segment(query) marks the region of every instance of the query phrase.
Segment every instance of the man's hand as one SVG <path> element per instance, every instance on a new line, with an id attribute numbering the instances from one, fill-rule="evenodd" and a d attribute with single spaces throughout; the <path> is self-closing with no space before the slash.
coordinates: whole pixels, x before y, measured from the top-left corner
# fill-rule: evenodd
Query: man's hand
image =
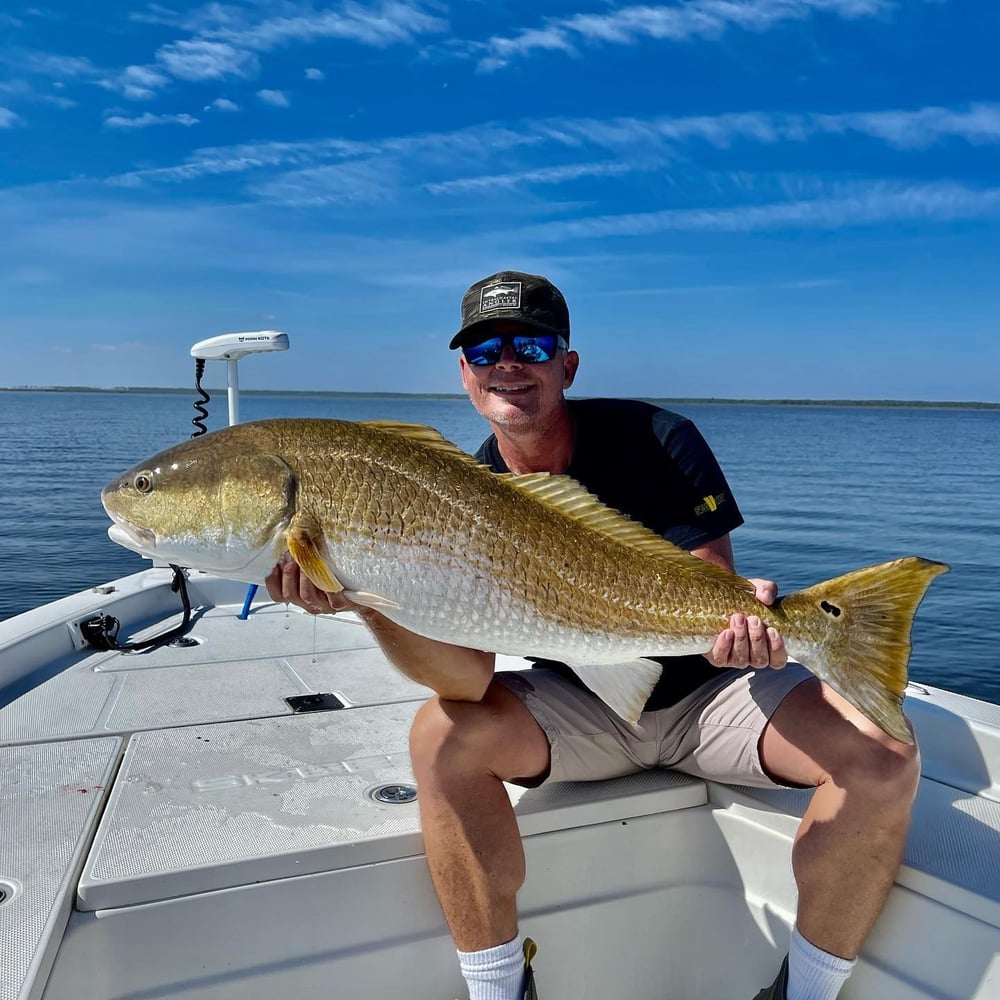
<path id="1" fill-rule="evenodd" d="M 788 658 L 783 639 L 775 628 L 765 628 L 760 618 L 752 615 L 734 614 L 730 620 L 729 627 L 720 633 L 713 647 L 705 656 L 714 666 L 722 668 L 732 667 L 741 668 L 751 667 L 760 668 L 766 667 L 781 668 L 787 663 Z M 764 605 L 771 605 L 777 596 L 778 589 L 775 582 L 761 579 L 750 579 L 756 588 L 756 597 Z"/>
<path id="2" fill-rule="evenodd" d="M 349 601 L 340 594 L 326 592 L 320 589 L 303 573 L 295 562 L 286 556 L 265 579 L 265 585 L 269 595 L 277 603 L 292 603 L 312 614 L 318 614 L 350 610 L 360 610 L 358 606 Z"/>
<path id="3" fill-rule="evenodd" d="M 325 592 L 314 585 L 288 555 L 266 577 L 265 585 L 272 600 L 278 603 L 293 603 L 313 615 L 348 610 L 357 612 L 366 624 L 385 655 L 405 676 L 432 689 L 443 698 L 462 701 L 478 701 L 482 699 L 494 674 L 495 658 L 493 653 L 453 645 L 422 637 L 396 624 L 376 610 L 353 603 L 341 594 Z"/>

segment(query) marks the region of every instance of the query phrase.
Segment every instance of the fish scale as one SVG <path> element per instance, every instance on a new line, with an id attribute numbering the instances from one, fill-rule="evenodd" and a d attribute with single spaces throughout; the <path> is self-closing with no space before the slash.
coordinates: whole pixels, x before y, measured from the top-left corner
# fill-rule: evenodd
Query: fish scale
<path id="1" fill-rule="evenodd" d="M 376 609 L 401 626 L 429 638 L 499 653 L 559 660 L 570 665 L 590 688 L 627 720 L 635 722 L 662 668 L 647 657 L 708 651 L 734 612 L 758 616 L 782 633 L 788 652 L 899 741 L 913 742 L 901 710 L 913 616 L 932 579 L 949 567 L 914 556 L 867 567 L 762 605 L 748 581 L 691 555 L 610 509 L 566 476 L 493 474 L 428 427 L 315 419 L 277 419 L 236 425 L 182 443 L 132 467 L 105 488 L 101 498 L 112 520 L 111 539 L 148 556 L 257 583 L 287 550 L 315 585 Z"/>

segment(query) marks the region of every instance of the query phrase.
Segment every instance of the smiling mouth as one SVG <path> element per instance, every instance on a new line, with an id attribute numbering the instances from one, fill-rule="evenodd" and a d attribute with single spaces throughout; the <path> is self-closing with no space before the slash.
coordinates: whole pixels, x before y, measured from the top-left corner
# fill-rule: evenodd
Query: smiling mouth
<path id="1" fill-rule="evenodd" d="M 528 385 L 497 385 L 489 387 L 489 391 L 493 393 L 504 395 L 522 394 L 532 390 L 534 386 Z"/>

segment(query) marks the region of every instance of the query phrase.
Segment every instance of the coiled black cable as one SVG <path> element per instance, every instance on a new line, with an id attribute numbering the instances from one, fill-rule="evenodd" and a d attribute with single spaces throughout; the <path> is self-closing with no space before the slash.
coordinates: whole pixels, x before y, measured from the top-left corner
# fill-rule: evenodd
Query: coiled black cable
<path id="1" fill-rule="evenodd" d="M 209 393 L 202 387 L 201 382 L 205 368 L 205 358 L 196 358 L 196 369 L 195 386 L 201 397 L 200 401 L 196 401 L 192 404 L 198 413 L 196 417 L 192 419 L 192 424 L 197 428 L 191 436 L 195 437 L 207 433 L 207 427 L 204 422 L 208 416 L 208 411 L 205 405 L 211 398 Z"/>

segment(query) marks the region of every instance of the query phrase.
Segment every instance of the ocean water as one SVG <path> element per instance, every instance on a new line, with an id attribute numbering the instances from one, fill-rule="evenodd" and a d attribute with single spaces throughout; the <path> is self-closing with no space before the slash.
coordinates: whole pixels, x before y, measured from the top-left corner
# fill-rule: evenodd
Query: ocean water
<path id="1" fill-rule="evenodd" d="M 716 452 L 747 522 L 732 535 L 739 572 L 772 579 L 786 592 L 873 563 L 913 553 L 949 563 L 953 571 L 934 582 L 917 615 L 910 672 L 913 679 L 1000 703 L 1000 660 L 990 634 L 1000 585 L 1000 411 L 978 409 L 711 404 L 665 404 L 693 418 Z M 0 391 L 0 566 L 0 619 L 149 566 L 142 558 L 110 542 L 99 494 L 106 482 L 133 463 L 192 434 L 192 396 L 131 392 L 113 393 Z M 466 400 L 406 397 L 245 396 L 241 400 L 241 420 L 278 416 L 319 416 L 352 419 L 392 419 L 430 424 L 467 451 L 476 449 L 488 429 Z M 209 430 L 228 422 L 224 391 L 210 403 Z"/>

